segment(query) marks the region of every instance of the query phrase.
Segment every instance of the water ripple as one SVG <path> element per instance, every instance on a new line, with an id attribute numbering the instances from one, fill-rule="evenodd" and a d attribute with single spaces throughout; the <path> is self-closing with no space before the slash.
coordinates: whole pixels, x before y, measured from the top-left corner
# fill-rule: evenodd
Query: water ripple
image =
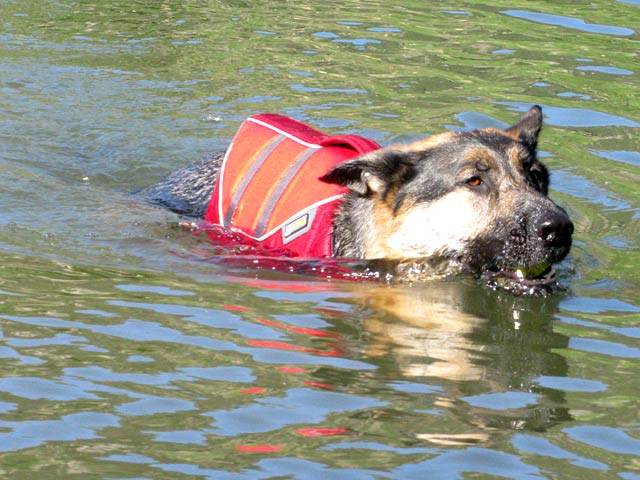
<path id="1" fill-rule="evenodd" d="M 633 75 L 635 72 L 628 70 L 619 68 L 604 66 L 581 66 L 576 68 L 576 70 L 583 71 L 588 71 L 608 74 L 615 75 Z"/>
<path id="2" fill-rule="evenodd" d="M 569 341 L 569 348 L 588 352 L 597 353 L 609 356 L 621 358 L 640 358 L 640 349 L 619 343 L 597 339 L 573 337 Z"/>
<path id="3" fill-rule="evenodd" d="M 506 10 L 499 12 L 506 15 L 549 25 L 558 26 L 590 33 L 618 36 L 629 36 L 635 34 L 635 30 L 630 28 L 598 24 L 588 23 L 582 19 L 550 14 L 521 10 Z"/>
<path id="4" fill-rule="evenodd" d="M 634 151 L 622 151 L 590 150 L 590 152 L 601 157 L 618 162 L 624 163 L 635 166 L 640 167 L 640 152 Z"/>
<path id="5" fill-rule="evenodd" d="M 608 466 L 600 462 L 582 457 L 567 451 L 553 444 L 549 440 L 531 435 L 518 434 L 512 439 L 512 443 L 515 448 L 521 451 L 535 454 L 557 459 L 566 459 L 570 460 L 572 464 L 580 467 L 598 470 L 609 470 Z"/>
<path id="6" fill-rule="evenodd" d="M 620 429 L 602 426 L 583 425 L 585 426 L 580 426 L 565 428 L 563 431 L 573 439 L 596 447 L 604 449 L 610 452 L 624 454 L 640 456 L 640 440 L 633 438 Z"/>
<path id="7" fill-rule="evenodd" d="M 527 406 L 536 404 L 540 396 L 535 394 L 526 392 L 497 392 L 464 397 L 460 398 L 475 407 L 499 410 L 508 410 L 512 409 L 523 408 Z"/>
<path id="8" fill-rule="evenodd" d="M 194 430 L 183 430 L 181 431 L 144 431 L 145 434 L 153 435 L 156 442 L 164 442 L 169 443 L 202 445 L 203 446 L 207 444 L 207 436 L 205 432 Z"/>
<path id="9" fill-rule="evenodd" d="M 96 333 L 142 342 L 163 342 L 194 346 L 216 351 L 232 351 L 251 355 L 257 362 L 284 364 L 315 364 L 332 365 L 343 369 L 371 370 L 377 367 L 361 361 L 344 358 L 330 350 L 324 352 L 316 350 L 300 348 L 284 342 L 270 342 L 256 341 L 254 345 L 246 346 L 238 345 L 230 341 L 216 339 L 205 336 L 187 335 L 178 330 L 166 327 L 158 323 L 131 319 L 120 324 L 110 325 L 98 325 L 46 317 L 35 317 L 3 316 L 2 318 L 29 325 L 46 326 L 53 328 L 71 328 L 92 331 Z M 129 302 L 120 302 L 125 305 Z"/>
<path id="10" fill-rule="evenodd" d="M 596 127 L 625 127 L 640 128 L 640 123 L 634 121 L 620 116 L 610 114 L 588 109 L 565 107 L 556 107 L 547 105 L 543 105 L 543 110 L 545 117 L 545 121 L 550 125 L 565 127 L 583 128 Z M 495 103 L 512 107 L 515 111 L 522 112 L 527 111 L 531 105 L 517 102 L 497 102 Z"/>
<path id="11" fill-rule="evenodd" d="M 44 378 L 26 377 L 0 378 L 0 390 L 22 398 L 33 399 L 31 400 L 46 399 L 56 401 L 65 401 L 85 399 L 98 399 L 99 397 L 75 385 L 66 384 L 59 381 Z"/>
<path id="12" fill-rule="evenodd" d="M 615 298 L 596 298 L 581 296 L 576 296 L 566 299 L 561 302 L 560 307 L 567 310 L 575 312 L 592 313 L 600 314 L 610 312 L 617 312 L 640 313 L 640 306 L 635 305 Z"/>
<path id="13" fill-rule="evenodd" d="M 581 176 L 566 170 L 554 170 L 552 173 L 552 184 L 555 189 L 577 198 L 586 203 L 600 205 L 613 210 L 624 210 L 632 208 L 631 204 L 618 198 L 608 190 L 600 187 L 595 183 Z"/>
<path id="14" fill-rule="evenodd" d="M 471 472 L 478 474 L 494 475 L 506 478 L 517 478 L 521 480 L 539 480 L 543 477 L 539 469 L 522 461 L 518 456 L 493 450 L 474 447 L 462 450 L 451 450 L 431 459 L 417 463 L 404 465 L 393 470 L 393 478 L 426 478 L 453 479 L 462 478 L 464 473 Z"/>
<path id="15" fill-rule="evenodd" d="M 196 406 L 193 402 L 176 398 L 151 396 L 148 396 L 144 398 L 118 406 L 116 410 L 118 413 L 129 416 L 141 416 L 158 414 L 162 413 L 169 414 L 182 411 L 196 410 Z"/>
<path id="16" fill-rule="evenodd" d="M 533 381 L 544 388 L 550 388 L 562 391 L 585 392 L 598 392 L 607 390 L 607 386 L 605 383 L 597 381 L 578 378 L 551 376 L 541 376 Z"/>
<path id="17" fill-rule="evenodd" d="M 82 412 L 68 415 L 57 420 L 24 421 L 20 422 L 10 421 L 0 421 L 0 428 L 12 429 L 10 432 L 0 432 L 0 451 L 14 451 L 22 449 L 31 448 L 51 442 L 62 441 L 71 441 L 83 439 L 94 439 L 99 437 L 95 430 L 110 427 L 118 427 L 121 423 L 117 416 L 110 414 L 87 412 Z"/>
<path id="18" fill-rule="evenodd" d="M 289 389 L 285 398 L 271 397 L 258 399 L 254 404 L 225 411 L 215 411 L 205 415 L 214 417 L 215 434 L 230 436 L 247 433 L 253 433 L 274 431 L 286 426 L 294 424 L 316 424 L 324 421 L 328 415 L 341 412 L 384 406 L 388 403 L 365 397 L 341 393 L 303 388 Z"/>

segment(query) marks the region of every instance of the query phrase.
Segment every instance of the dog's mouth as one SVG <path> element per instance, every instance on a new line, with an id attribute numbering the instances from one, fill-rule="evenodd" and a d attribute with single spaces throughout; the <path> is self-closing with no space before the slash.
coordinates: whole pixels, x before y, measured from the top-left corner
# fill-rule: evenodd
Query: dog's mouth
<path id="1" fill-rule="evenodd" d="M 503 289 L 516 293 L 529 295 L 546 294 L 558 289 L 558 285 L 556 277 L 556 271 L 552 264 L 547 261 L 532 267 L 516 267 L 512 269 L 500 269 L 484 272 L 481 276 L 491 287 Z"/>

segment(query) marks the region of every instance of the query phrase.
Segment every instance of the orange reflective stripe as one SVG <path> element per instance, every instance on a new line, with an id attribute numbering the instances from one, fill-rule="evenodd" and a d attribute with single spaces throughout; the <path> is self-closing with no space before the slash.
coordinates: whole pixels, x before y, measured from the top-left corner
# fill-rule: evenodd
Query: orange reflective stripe
<path id="1" fill-rule="evenodd" d="M 258 221 L 255 230 L 255 236 L 260 237 L 266 233 L 267 229 L 273 228 L 278 225 L 270 225 L 274 222 L 268 222 L 274 217 L 273 213 L 276 206 L 281 200 L 283 193 L 289 186 L 292 180 L 298 173 L 313 154 L 316 153 L 317 149 L 309 148 L 296 158 L 292 165 L 285 171 L 284 176 L 279 179 L 270 193 L 260 213 Z"/>
<path id="2" fill-rule="evenodd" d="M 239 185 L 243 181 L 246 171 L 251 168 L 255 158 L 259 157 L 263 150 L 267 148 L 278 135 L 274 132 L 261 127 L 255 128 L 252 123 L 244 123 L 245 126 L 238 131 L 226 156 L 244 160 L 240 162 L 236 161 L 225 162 L 223 166 L 224 174 L 224 193 L 230 199 L 232 193 L 236 191 Z M 246 138 L 250 139 L 249 143 Z"/>
<path id="3" fill-rule="evenodd" d="M 307 150 L 306 146 L 290 141 L 280 142 L 277 147 L 250 179 L 248 188 L 244 192 L 241 202 L 236 208 L 232 223 L 233 227 L 245 229 L 255 234 L 263 212 L 268 215 L 265 204 L 277 188 L 282 179 L 294 164 L 297 158 Z"/>
<path id="4" fill-rule="evenodd" d="M 250 161 L 246 162 L 245 167 L 237 179 L 236 183 L 232 192 L 231 200 L 228 204 L 224 217 L 224 225 L 231 225 L 233 217 L 241 200 L 255 175 L 267 159 L 273 152 L 286 138 L 282 135 L 278 135 L 271 141 L 263 146 L 263 148 Z"/>
<path id="5" fill-rule="evenodd" d="M 296 172 L 280 195 L 279 199 L 272 211 L 268 231 L 273 229 L 290 219 L 292 215 L 328 198 L 332 198 L 345 193 L 346 188 L 333 184 L 327 184 L 317 180 L 336 164 L 336 158 L 341 159 L 339 153 L 344 154 L 344 149 L 337 151 L 325 147 L 314 151 L 313 155 L 305 162 L 304 167 Z"/>

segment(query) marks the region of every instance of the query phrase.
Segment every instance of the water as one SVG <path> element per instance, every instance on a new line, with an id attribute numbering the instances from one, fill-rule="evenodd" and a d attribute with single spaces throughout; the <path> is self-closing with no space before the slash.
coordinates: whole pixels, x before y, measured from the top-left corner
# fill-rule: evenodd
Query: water
<path id="1" fill-rule="evenodd" d="M 640 249 L 640 80 L 637 1 L 450 3 L 171 1 L 54 2 L 25 0 L 0 3 L 0 390 L 0 471 L 5 478 L 325 478 L 348 479 L 401 478 L 611 478 L 640 479 L 640 422 L 637 397 L 640 386 Z M 547 117 L 541 140 L 542 155 L 552 171 L 552 196 L 568 210 L 576 225 L 575 248 L 558 270 L 565 292 L 546 298 L 522 298 L 490 290 L 467 278 L 404 286 L 336 280 L 319 265 L 221 259 L 215 247 L 180 227 L 174 214 L 139 203 L 128 193 L 207 153 L 223 149 L 244 117 L 266 111 L 288 114 L 331 133 L 357 133 L 386 144 L 452 129 L 508 125 L 532 104 L 541 104 Z"/>

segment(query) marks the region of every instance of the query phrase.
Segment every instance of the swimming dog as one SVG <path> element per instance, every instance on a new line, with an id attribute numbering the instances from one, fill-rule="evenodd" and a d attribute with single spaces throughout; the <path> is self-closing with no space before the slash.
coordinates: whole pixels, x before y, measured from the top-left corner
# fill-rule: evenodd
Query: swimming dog
<path id="1" fill-rule="evenodd" d="M 403 261 L 439 259 L 455 270 L 493 278 L 504 278 L 533 283 L 547 275 L 552 265 L 562 260 L 570 250 L 574 227 L 567 213 L 548 196 L 549 172 L 537 157 L 538 139 L 543 120 L 541 107 L 533 106 L 517 123 L 505 129 L 490 128 L 442 133 L 408 144 L 378 148 L 377 144 L 355 137 L 333 141 L 327 135 L 316 142 L 302 141 L 304 148 L 286 158 L 287 170 L 281 173 L 267 173 L 253 183 L 257 189 L 244 207 L 242 198 L 250 188 L 249 181 L 234 177 L 230 171 L 256 174 L 256 163 L 265 162 L 266 155 L 292 134 L 271 125 L 275 133 L 260 145 L 258 153 L 243 154 L 246 142 L 237 136 L 228 151 L 201 160 L 174 172 L 158 184 L 141 191 L 145 197 L 184 215 L 203 218 L 245 234 L 253 239 L 264 239 L 270 222 L 271 233 L 276 232 L 281 246 L 287 247 L 287 225 L 292 236 L 309 230 L 315 221 L 322 231 L 313 233 L 307 245 L 329 244 L 320 253 L 338 257 Z M 286 218 L 289 224 L 269 218 L 271 212 L 279 209 L 274 195 L 285 192 L 295 200 L 319 185 L 326 185 L 331 191 L 300 210 L 302 216 Z M 332 163 L 322 159 L 315 162 L 316 173 L 300 178 L 301 158 L 309 158 L 321 151 L 321 147 L 344 146 L 351 149 L 349 154 Z M 232 152 L 241 157 L 252 156 L 255 164 L 236 168 L 226 167 Z M 313 256 L 318 253 L 314 249 L 295 254 Z M 318 215 L 317 208 L 326 205 L 332 208 Z M 268 205 L 258 208 L 251 205 L 265 200 Z M 219 205 L 226 194 L 226 211 Z M 239 211 L 244 213 L 245 219 L 236 221 Z M 328 218 L 327 222 L 316 221 L 319 217 Z M 285 176 L 288 183 L 278 185 Z M 241 226 L 243 222 L 254 229 Z"/>

